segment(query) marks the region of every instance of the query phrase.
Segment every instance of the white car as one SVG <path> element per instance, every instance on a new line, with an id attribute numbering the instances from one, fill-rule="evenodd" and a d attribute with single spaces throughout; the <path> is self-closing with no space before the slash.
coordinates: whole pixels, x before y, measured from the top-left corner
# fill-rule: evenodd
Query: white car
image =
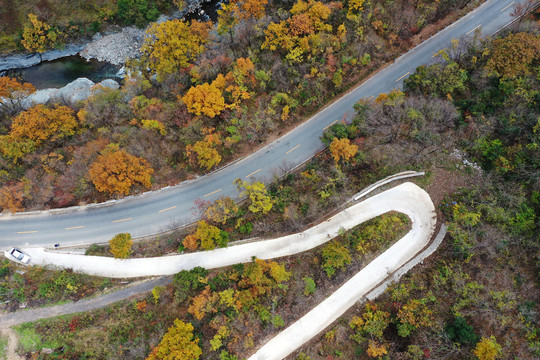
<path id="1" fill-rule="evenodd" d="M 11 258 L 16 261 L 24 264 L 28 264 L 30 261 L 30 257 L 17 248 L 12 248 L 9 252 L 5 252 L 6 257 Z"/>

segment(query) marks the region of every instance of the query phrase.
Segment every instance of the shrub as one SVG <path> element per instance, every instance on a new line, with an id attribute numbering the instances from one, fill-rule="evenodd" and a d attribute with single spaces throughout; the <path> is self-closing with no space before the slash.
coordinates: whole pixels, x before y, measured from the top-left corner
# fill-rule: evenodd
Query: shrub
<path id="1" fill-rule="evenodd" d="M 111 252 L 115 258 L 123 259 L 128 258 L 131 253 L 131 249 L 133 244 L 131 234 L 127 233 L 121 233 L 114 236 L 109 242 Z"/>
<path id="2" fill-rule="evenodd" d="M 335 272 L 339 269 L 345 268 L 345 266 L 351 263 L 351 257 L 349 249 L 339 242 L 335 240 L 328 244 L 324 247 L 322 253 L 323 263 L 322 267 L 330 278 Z"/>
<path id="3" fill-rule="evenodd" d="M 450 323 L 445 326 L 444 329 L 448 336 L 453 342 L 457 342 L 461 344 L 475 344 L 478 340 L 478 336 L 476 335 L 472 326 L 468 325 L 465 319 L 461 317 L 456 317 L 453 323 Z"/>
<path id="4" fill-rule="evenodd" d="M 310 295 L 314 293 L 316 288 L 316 285 L 314 281 L 311 277 L 307 277 L 307 276 L 303 278 L 305 286 L 304 291 L 304 295 Z"/>
<path id="5" fill-rule="evenodd" d="M 142 28 L 151 21 L 155 21 L 159 16 L 159 12 L 154 1 L 152 0 L 118 0 L 118 10 L 117 15 L 118 19 L 126 25 L 135 25 Z"/>

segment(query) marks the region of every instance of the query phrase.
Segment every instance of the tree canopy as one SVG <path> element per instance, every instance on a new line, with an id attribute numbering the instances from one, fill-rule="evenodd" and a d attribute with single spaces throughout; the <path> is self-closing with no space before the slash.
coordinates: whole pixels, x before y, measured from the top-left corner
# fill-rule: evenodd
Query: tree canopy
<path id="1" fill-rule="evenodd" d="M 186 323 L 178 319 L 176 319 L 173 326 L 170 327 L 158 345 L 152 351 L 146 360 L 198 360 L 202 352 L 199 345 L 199 339 L 193 336 L 193 331 L 194 329 L 192 323 Z"/>
<path id="2" fill-rule="evenodd" d="M 107 152 L 98 156 L 97 160 L 92 164 L 89 170 L 89 175 L 97 190 L 103 192 L 107 192 L 111 194 L 119 194 L 128 195 L 133 185 L 138 184 L 146 187 L 150 187 L 153 170 L 145 159 L 131 155 L 121 149 L 113 152 Z"/>
<path id="3" fill-rule="evenodd" d="M 147 29 L 145 40 L 141 48 L 142 54 L 141 58 L 143 65 L 149 67 L 152 73 L 156 74 L 158 79 L 163 79 L 164 75 L 175 73 L 183 69 L 187 69 L 192 63 L 204 50 L 204 46 L 209 40 L 210 23 L 205 23 L 194 21 L 190 23 L 180 20 L 175 19 L 161 23 L 155 23 Z"/>

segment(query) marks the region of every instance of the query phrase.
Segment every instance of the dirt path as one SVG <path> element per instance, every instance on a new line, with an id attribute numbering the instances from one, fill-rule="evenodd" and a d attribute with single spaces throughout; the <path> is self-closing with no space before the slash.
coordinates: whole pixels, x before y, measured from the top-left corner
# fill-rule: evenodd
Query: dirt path
<path id="1" fill-rule="evenodd" d="M 15 331 L 8 327 L 6 327 L 1 329 L 1 332 L 2 336 L 8 339 L 8 344 L 6 352 L 6 359 L 11 360 L 22 360 L 22 358 L 18 356 L 16 352 L 18 341 L 17 335 L 16 335 Z"/>
<path id="2" fill-rule="evenodd" d="M 102 308 L 113 303 L 151 291 L 154 287 L 167 285 L 171 281 L 171 277 L 160 277 L 149 280 L 144 280 L 119 290 L 100 296 L 93 298 L 81 300 L 71 303 L 41 308 L 32 309 L 14 312 L 0 315 L 1 328 L 9 327 L 27 322 L 34 321 L 41 319 L 63 315 L 89 311 Z"/>

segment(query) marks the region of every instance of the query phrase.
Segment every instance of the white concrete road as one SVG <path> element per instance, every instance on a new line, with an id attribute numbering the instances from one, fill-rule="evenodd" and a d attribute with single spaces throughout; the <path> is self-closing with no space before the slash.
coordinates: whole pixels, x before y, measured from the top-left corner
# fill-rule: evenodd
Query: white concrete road
<path id="1" fill-rule="evenodd" d="M 56 243 L 64 245 L 76 245 L 107 241 L 117 233 L 128 232 L 137 237 L 154 234 L 197 220 L 191 210 L 196 199 L 212 200 L 220 196 L 237 196 L 232 182 L 237 178 L 261 180 L 267 182 L 273 180 L 273 174 L 283 175 L 283 171 L 303 163 L 322 148 L 319 137 L 328 126 L 343 118 L 352 116 L 353 106 L 360 98 L 368 98 L 401 86 L 404 78 L 418 66 L 433 61 L 432 55 L 441 49 L 449 46 L 451 39 L 469 35 L 478 29 L 484 35 L 492 34 L 510 22 L 512 5 L 526 0 L 488 0 L 480 7 L 399 58 L 394 63 L 382 70 L 371 78 L 316 114 L 310 119 L 282 137 L 249 156 L 219 171 L 171 188 L 106 204 L 32 214 L 0 215 L 0 249 L 7 249 L 12 246 L 50 246 Z"/>
<path id="2" fill-rule="evenodd" d="M 381 210 L 394 210 L 405 214 L 411 219 L 412 229 L 403 237 L 354 276 L 331 295 L 301 318 L 268 342 L 247 360 L 281 360 L 307 342 L 337 319 L 359 300 L 375 288 L 391 274 L 398 270 L 421 251 L 428 244 L 432 237 L 435 229 L 436 221 L 435 209 L 429 195 L 419 187 L 411 183 L 405 183 L 399 186 L 368 199 L 346 210 L 357 214 L 359 220 L 381 214 Z M 372 204 L 370 200 L 377 201 Z"/>
<path id="3" fill-rule="evenodd" d="M 254 256 L 263 259 L 269 259 L 292 255 L 315 248 L 337 236 L 340 229 L 349 229 L 370 219 L 390 211 L 396 211 L 407 215 L 411 221 L 411 230 L 403 237 L 359 272 L 325 300 L 258 350 L 249 360 L 278 360 L 283 359 L 328 326 L 358 301 L 380 285 L 391 274 L 399 270 L 425 248 L 433 236 L 436 224 L 436 215 L 434 206 L 428 194 L 414 183 L 406 182 L 349 207 L 321 223 L 303 232 L 274 239 L 254 242 L 210 251 L 161 257 L 124 260 L 102 257 L 66 254 L 39 248 L 24 249 L 32 258 L 32 265 L 44 265 L 71 268 L 77 272 L 110 277 L 132 277 L 156 275 L 169 275 L 198 266 L 210 269 L 241 263 L 250 262 Z"/>
<path id="4" fill-rule="evenodd" d="M 321 223 L 303 232 L 274 239 L 264 240 L 208 251 L 160 257 L 128 259 L 115 259 L 110 257 L 88 256 L 76 254 L 68 254 L 52 250 L 48 251 L 43 248 L 27 248 L 23 250 L 31 256 L 31 265 L 42 265 L 73 269 L 73 271 L 93 275 L 120 278 L 163 275 L 170 275 L 199 266 L 209 269 L 250 262 L 254 256 L 263 259 L 269 259 L 291 255 L 312 249 L 336 237 L 340 228 L 349 229 L 363 222 L 392 210 L 406 214 L 412 220 L 412 230 L 385 253 L 386 260 L 373 261 L 380 270 L 370 269 L 373 279 L 386 273 L 386 268 L 398 267 L 413 256 L 429 241 L 436 222 L 434 207 L 429 195 L 417 185 L 407 182 L 369 198 L 344 210 Z"/>

